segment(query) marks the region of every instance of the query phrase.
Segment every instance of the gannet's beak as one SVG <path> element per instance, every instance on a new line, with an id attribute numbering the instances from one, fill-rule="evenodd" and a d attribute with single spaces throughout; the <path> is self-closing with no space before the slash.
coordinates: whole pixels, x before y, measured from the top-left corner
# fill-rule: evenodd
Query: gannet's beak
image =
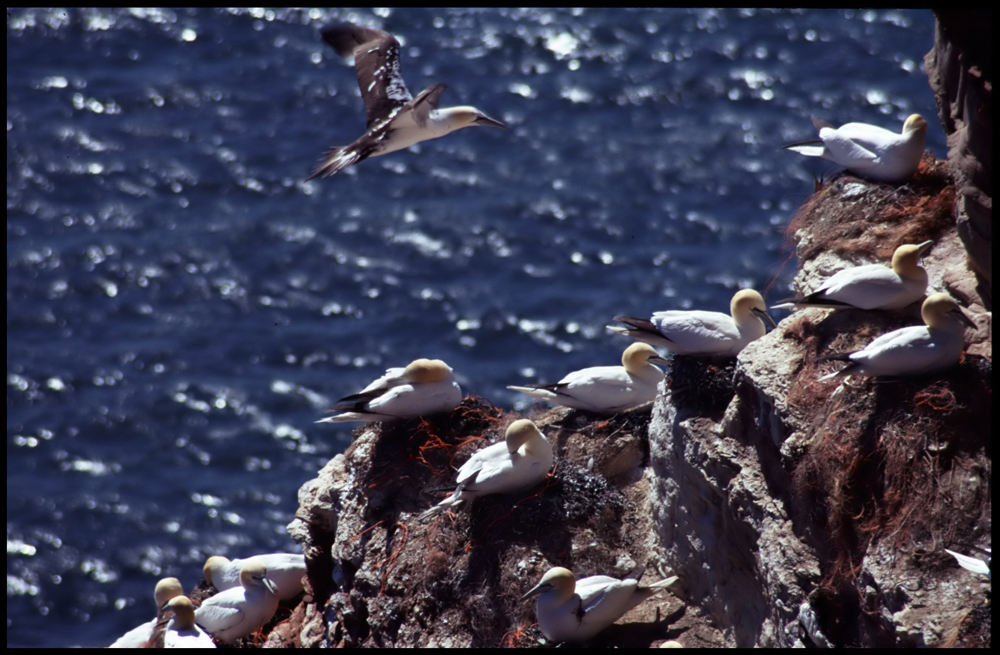
<path id="1" fill-rule="evenodd" d="M 276 597 L 278 596 L 278 590 L 276 584 L 269 578 L 265 577 L 260 580 L 264 586 L 270 593 Z"/>
<path id="2" fill-rule="evenodd" d="M 967 326 L 975 330 L 977 327 L 976 323 L 967 315 L 960 309 L 956 307 L 949 313 L 953 313 L 958 320 Z"/>
<path id="3" fill-rule="evenodd" d="M 547 591 L 551 588 L 551 584 L 547 582 L 541 582 L 526 593 L 520 598 L 520 602 L 526 601 L 533 597 L 541 594 Z"/>
<path id="4" fill-rule="evenodd" d="M 671 365 L 671 360 L 659 355 L 651 357 L 646 361 L 653 364 L 667 365 L 667 366 Z"/>
<path id="5" fill-rule="evenodd" d="M 751 311 L 761 320 L 772 328 L 772 329 L 776 329 L 776 324 L 766 311 L 756 308 L 751 308 Z"/>
<path id="6" fill-rule="evenodd" d="M 485 115 L 480 113 L 477 118 L 473 122 L 473 124 L 479 126 L 488 126 L 502 128 L 507 129 L 508 126 L 501 122 L 496 120 L 492 119 Z"/>

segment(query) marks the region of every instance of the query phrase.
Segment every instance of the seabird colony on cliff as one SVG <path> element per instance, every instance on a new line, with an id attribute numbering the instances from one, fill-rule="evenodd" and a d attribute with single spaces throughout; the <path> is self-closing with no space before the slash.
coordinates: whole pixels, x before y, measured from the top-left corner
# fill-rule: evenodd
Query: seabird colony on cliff
<path id="1" fill-rule="evenodd" d="M 775 325 L 759 292 L 746 288 L 733 295 L 729 314 L 699 310 L 655 312 L 650 319 L 615 316 L 630 327 L 608 327 L 637 341 L 622 354 L 622 366 L 597 366 L 572 372 L 557 383 L 508 387 L 537 399 L 577 409 L 606 413 L 619 412 L 654 400 L 664 373 L 655 364 L 670 365 L 652 346 L 680 355 L 711 358 L 733 357 Z M 387 32 L 341 23 L 322 29 L 321 37 L 343 57 L 354 57 L 361 94 L 367 110 L 367 131 L 350 145 L 331 149 L 310 178 L 332 175 L 369 157 L 390 153 L 471 125 L 507 127 L 473 107 L 437 108 L 446 84 L 435 84 L 412 98 L 400 74 L 400 43 Z M 206 632 L 226 643 L 257 631 L 273 616 L 279 602 L 302 594 L 305 563 L 303 555 L 271 554 L 236 560 L 210 556 L 203 569 L 205 579 L 220 591 L 196 607 L 184 594 L 177 578 L 163 578 L 153 591 L 158 617 L 127 633 L 111 647 L 136 647 L 153 644 L 160 634 L 167 646 L 214 647 Z M 554 566 L 521 599 L 538 598 L 536 609 L 540 631 L 552 641 L 583 641 L 595 635 L 631 609 L 678 580 L 673 576 L 648 586 L 638 585 L 639 574 L 622 580 L 606 576 L 577 577 L 567 569 Z M 881 336 L 859 351 L 825 356 L 820 360 L 844 360 L 848 365 L 820 380 L 849 376 L 912 375 L 938 371 L 956 364 L 964 346 L 964 328 L 976 325 L 947 294 L 937 293 L 923 301 L 921 312 L 925 325 L 906 327 Z M 332 410 L 339 413 L 318 422 L 389 421 L 451 412 L 463 399 L 452 369 L 441 360 L 420 358 L 403 368 L 391 368 L 360 392 L 341 399 Z M 552 445 L 531 420 L 519 419 L 508 425 L 504 441 L 479 450 L 458 469 L 454 492 L 419 516 L 425 520 L 480 496 L 525 490 L 547 478 L 554 462 Z M 901 135 L 864 123 L 849 123 L 839 128 L 814 118 L 819 140 L 785 146 L 801 154 L 829 159 L 862 176 L 878 181 L 903 182 L 915 173 L 923 150 L 928 124 L 914 114 L 905 121 Z M 918 260 L 932 242 L 897 247 L 889 267 L 877 263 L 840 270 L 812 292 L 774 308 L 902 309 L 924 297 L 928 279 Z M 989 575 L 989 564 L 948 550 L 966 568 Z"/>

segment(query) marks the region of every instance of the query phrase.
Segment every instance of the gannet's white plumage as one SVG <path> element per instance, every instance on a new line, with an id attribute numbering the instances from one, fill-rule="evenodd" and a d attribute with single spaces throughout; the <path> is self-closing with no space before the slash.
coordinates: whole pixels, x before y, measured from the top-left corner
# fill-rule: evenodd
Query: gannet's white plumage
<path id="1" fill-rule="evenodd" d="M 766 334 L 766 324 L 774 327 L 775 323 L 767 313 L 763 298 L 757 291 L 745 289 L 737 292 L 731 300 L 731 314 L 698 310 L 690 311 L 678 310 L 655 312 L 650 320 L 617 315 L 614 319 L 630 325 L 633 329 L 608 326 L 610 330 L 657 347 L 662 347 L 680 355 L 722 356 L 729 357 L 736 356 L 747 344 Z"/>
<path id="2" fill-rule="evenodd" d="M 607 576 L 593 576 L 577 580 L 572 572 L 562 567 L 556 567 L 549 570 L 535 587 L 522 596 L 522 602 L 537 595 L 536 612 L 539 628 L 548 639 L 558 642 L 586 640 L 608 627 L 628 611 L 675 582 L 677 577 L 668 578 L 647 586 L 640 586 L 637 579 L 621 580 Z"/>
<path id="3" fill-rule="evenodd" d="M 441 360 L 417 359 L 404 368 L 389 368 L 385 375 L 376 380 L 359 393 L 342 398 L 332 409 L 341 413 L 316 422 L 386 421 L 452 411 L 462 400 L 462 392 L 452 373 L 452 369 Z"/>
<path id="4" fill-rule="evenodd" d="M 656 398 L 659 383 L 663 378 L 663 371 L 656 367 L 654 363 L 669 364 L 647 343 L 635 343 L 626 348 L 622 356 L 622 366 L 591 367 L 570 373 L 554 384 L 549 384 L 507 387 L 537 399 L 572 408 L 596 412 L 612 413 L 622 411 L 651 401 Z"/>
<path id="5" fill-rule="evenodd" d="M 157 583 L 154 589 L 154 599 L 158 613 L 157 617 L 130 630 L 108 647 L 112 648 L 140 648 L 150 639 L 157 624 L 163 607 L 173 598 L 183 594 L 182 586 L 177 578 L 170 577 L 162 579 Z"/>
<path id="6" fill-rule="evenodd" d="M 494 444 L 475 453 L 457 472 L 457 486 L 454 492 L 435 506 L 424 512 L 420 518 L 425 520 L 443 510 L 454 508 L 466 500 L 485 495 L 514 492 L 532 486 L 545 478 L 553 465 L 553 454 L 551 445 L 533 422 L 527 419 L 520 419 L 508 425 L 504 442 Z"/>
<path id="7" fill-rule="evenodd" d="M 852 307 L 862 309 L 901 309 L 924 298 L 928 281 L 927 272 L 919 265 L 919 257 L 931 246 L 932 240 L 917 245 L 907 244 L 899 246 L 893 254 L 891 268 L 878 264 L 863 265 L 838 271 L 813 292 L 801 298 L 775 305 L 772 309 L 804 308 L 814 307 L 840 309 Z"/>
<path id="8" fill-rule="evenodd" d="M 975 323 L 962 312 L 958 304 L 948 294 L 938 293 L 928 297 L 922 305 L 921 314 L 926 325 L 905 327 L 880 336 L 863 349 L 858 351 L 820 357 L 819 360 L 842 360 L 850 362 L 847 367 L 818 379 L 824 380 L 852 375 L 874 376 L 891 375 L 914 375 L 928 373 L 948 368 L 959 361 L 964 345 L 964 329 L 967 325 L 975 330 Z"/>
<path id="9" fill-rule="evenodd" d="M 405 85 L 400 70 L 400 45 L 392 35 L 382 31 L 344 23 L 327 26 L 321 33 L 323 39 L 343 57 L 354 57 L 360 91 L 367 110 L 367 132 L 350 145 L 332 148 L 309 178 L 332 175 L 369 157 L 377 156 L 407 148 L 419 142 L 441 137 L 461 128 L 477 126 L 507 127 L 502 123 L 490 118 L 474 107 L 464 106 L 438 109 L 439 100 L 447 85 L 435 84 L 413 98 Z"/>
<path id="10" fill-rule="evenodd" d="M 901 182 L 911 177 L 916 170 L 924 150 L 928 125 L 920 115 L 913 114 L 906 119 L 900 134 L 867 123 L 849 123 L 837 128 L 826 122 L 816 118 L 811 119 L 819 133 L 819 140 L 791 144 L 783 147 L 804 155 L 828 159 L 868 179 L 885 182 Z"/>
<path id="11" fill-rule="evenodd" d="M 991 579 L 991 558 L 984 560 L 968 556 L 946 549 L 943 550 L 953 556 L 961 567 L 976 573 L 986 576 Z M 991 552 L 991 548 L 987 547 L 982 549 L 989 555 Z"/>
<path id="12" fill-rule="evenodd" d="M 175 613 L 168 623 L 164 635 L 164 648 L 216 648 L 212 638 L 195 623 L 194 605 L 186 596 L 177 596 L 169 601 L 166 607 Z"/>
<path id="13" fill-rule="evenodd" d="M 196 623 L 216 638 L 227 643 L 255 632 L 273 617 L 278 605 L 277 589 L 272 581 L 267 578 L 267 568 L 262 562 L 249 559 L 242 567 L 240 575 L 241 586 L 223 591 L 205 600 L 195 613 Z"/>
<path id="14" fill-rule="evenodd" d="M 267 577 L 276 585 L 278 600 L 290 600 L 304 591 L 302 579 L 306 572 L 305 558 L 303 554 L 274 553 L 272 554 L 256 555 L 251 558 L 230 560 L 221 556 L 212 556 L 207 559 L 203 567 L 204 579 L 221 591 L 240 586 L 240 572 L 244 563 L 250 559 L 258 560 L 266 566 L 268 573 Z"/>

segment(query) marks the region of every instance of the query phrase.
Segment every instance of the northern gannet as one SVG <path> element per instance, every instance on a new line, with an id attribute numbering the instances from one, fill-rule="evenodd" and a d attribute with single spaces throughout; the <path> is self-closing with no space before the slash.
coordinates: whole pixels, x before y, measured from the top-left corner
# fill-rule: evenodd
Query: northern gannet
<path id="1" fill-rule="evenodd" d="M 890 268 L 880 264 L 872 264 L 853 267 L 839 271 L 825 281 L 814 291 L 801 298 L 773 306 L 772 309 L 809 308 L 813 307 L 838 309 L 842 308 L 877 309 L 901 309 L 923 298 L 925 294 L 928 281 L 928 274 L 919 264 L 919 257 L 927 251 L 933 242 L 927 241 L 917 245 L 907 244 L 899 246 L 894 252 Z"/>
<path id="2" fill-rule="evenodd" d="M 926 325 L 905 327 L 880 336 L 860 351 L 819 357 L 818 360 L 841 360 L 849 362 L 848 366 L 837 372 L 821 377 L 820 381 L 852 375 L 872 376 L 891 375 L 915 375 L 933 372 L 950 367 L 958 362 L 964 346 L 964 330 L 966 325 L 975 329 L 976 325 L 946 293 L 937 293 L 930 296 L 922 303 L 921 314 Z"/>
<path id="3" fill-rule="evenodd" d="M 521 597 L 523 602 L 537 595 L 536 613 L 540 630 L 549 639 L 556 642 L 586 640 L 608 627 L 628 611 L 675 582 L 677 577 L 668 578 L 647 586 L 640 586 L 637 579 L 620 580 L 609 576 L 593 576 L 577 580 L 572 572 L 562 567 L 556 567 L 549 570 L 535 587 Z"/>
<path id="4" fill-rule="evenodd" d="M 354 57 L 360 91 L 367 110 L 367 132 L 349 145 L 330 149 L 308 180 L 321 176 L 330 176 L 369 157 L 382 155 L 407 148 L 419 142 L 444 136 L 458 129 L 473 126 L 488 126 L 506 128 L 504 124 L 487 116 L 475 107 L 465 106 L 438 108 L 439 99 L 448 85 L 441 83 L 432 85 L 413 98 L 405 85 L 400 70 L 400 44 L 392 35 L 379 30 L 343 23 L 329 26 L 321 31 L 322 38 L 343 57 Z"/>
<path id="5" fill-rule="evenodd" d="M 162 579 L 157 583 L 154 589 L 154 599 L 158 613 L 157 617 L 130 630 L 108 647 L 112 648 L 140 648 L 149 640 L 157 624 L 163 607 L 172 599 L 183 594 L 182 586 L 177 578 L 170 577 Z"/>
<path id="6" fill-rule="evenodd" d="M 306 572 L 305 558 L 303 554 L 275 553 L 253 556 L 252 558 L 231 560 L 221 556 L 212 556 L 207 559 L 203 568 L 205 580 L 221 591 L 240 586 L 240 572 L 243 565 L 248 559 L 260 560 L 266 567 L 268 572 L 267 577 L 276 585 L 278 600 L 290 600 L 304 591 L 302 579 Z"/>
<path id="7" fill-rule="evenodd" d="M 169 601 L 165 608 L 173 611 L 174 615 L 167 624 L 164 636 L 164 648 L 216 648 L 215 644 L 211 637 L 195 624 L 194 604 L 185 596 L 177 596 Z"/>
<path id="8" fill-rule="evenodd" d="M 757 291 L 745 289 L 737 292 L 731 300 L 731 315 L 715 312 L 697 310 L 691 311 L 676 310 L 655 312 L 650 320 L 615 315 L 614 319 L 630 325 L 633 329 L 608 326 L 608 329 L 654 346 L 662 347 L 680 355 L 735 356 L 749 343 L 766 334 L 766 324 L 775 327 L 775 323 L 767 313 L 763 298 Z"/>
<path id="9" fill-rule="evenodd" d="M 386 421 L 452 411 L 462 400 L 462 392 L 452 373 L 452 369 L 441 360 L 417 359 L 404 368 L 389 368 L 385 375 L 374 381 L 359 393 L 342 398 L 332 409 L 341 413 L 316 422 Z"/>
<path id="10" fill-rule="evenodd" d="M 622 366 L 591 367 L 570 373 L 557 383 L 523 386 L 508 386 L 508 388 L 520 392 L 537 399 L 572 408 L 596 412 L 611 413 L 622 411 L 651 401 L 656 398 L 659 383 L 663 378 L 663 371 L 653 364 L 669 364 L 647 343 L 635 343 L 626 348 L 622 356 Z"/>
<path id="11" fill-rule="evenodd" d="M 273 582 L 267 578 L 267 568 L 263 563 L 250 559 L 243 565 L 240 575 L 241 586 L 223 591 L 205 600 L 195 612 L 195 622 L 217 639 L 229 643 L 256 631 L 272 618 L 278 606 L 277 590 Z"/>
<path id="12" fill-rule="evenodd" d="M 553 464 L 553 454 L 551 445 L 533 422 L 527 419 L 519 419 L 508 426 L 504 442 L 494 444 L 475 453 L 457 472 L 457 487 L 452 494 L 420 515 L 421 520 L 426 519 L 443 510 L 454 508 L 465 501 L 477 497 L 492 494 L 513 492 L 532 486 L 546 477 Z"/>
<path id="13" fill-rule="evenodd" d="M 816 118 L 811 119 L 819 134 L 820 139 L 787 145 L 783 148 L 808 156 L 821 157 L 830 160 L 868 179 L 884 182 L 901 182 L 911 177 L 916 170 L 924 150 L 928 125 L 920 115 L 914 114 L 907 118 L 900 133 L 895 133 L 880 127 L 864 123 L 849 123 L 837 128 L 826 122 Z"/>

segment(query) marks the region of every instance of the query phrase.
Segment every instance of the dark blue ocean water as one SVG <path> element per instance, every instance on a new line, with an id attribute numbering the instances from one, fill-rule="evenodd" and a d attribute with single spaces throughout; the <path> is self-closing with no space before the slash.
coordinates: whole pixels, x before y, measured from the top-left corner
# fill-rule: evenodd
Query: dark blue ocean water
<path id="1" fill-rule="evenodd" d="M 913 11 L 598 11 L 512 10 L 210 11 L 13 9 L 7 26 L 7 646 L 102 645 L 153 615 L 151 592 L 157 578 L 174 574 L 188 587 L 198 581 L 204 557 L 296 549 L 284 530 L 297 508 L 296 489 L 349 443 L 351 426 L 314 425 L 327 406 L 385 371 L 421 356 L 442 358 L 455 368 L 464 389 L 506 407 L 528 405 L 505 385 L 556 379 L 576 368 L 617 363 L 628 341 L 603 329 L 614 315 L 693 307 L 726 311 L 732 292 L 748 285 L 781 297 L 795 269 L 783 225 L 830 165 L 777 150 L 781 144 L 812 137 L 810 114 L 838 123 L 860 120 L 898 129 L 907 114 L 921 112 L 931 123 L 928 145 L 940 157 L 946 150 L 921 61 L 933 42 L 933 16 Z M 403 44 L 403 72 L 413 93 L 435 82 L 450 84 L 442 104 L 474 104 L 511 129 L 470 129 L 362 164 L 332 178 L 303 183 L 326 147 L 349 143 L 364 130 L 364 114 L 353 69 L 319 41 L 317 29 L 333 18 L 391 30 Z"/>

